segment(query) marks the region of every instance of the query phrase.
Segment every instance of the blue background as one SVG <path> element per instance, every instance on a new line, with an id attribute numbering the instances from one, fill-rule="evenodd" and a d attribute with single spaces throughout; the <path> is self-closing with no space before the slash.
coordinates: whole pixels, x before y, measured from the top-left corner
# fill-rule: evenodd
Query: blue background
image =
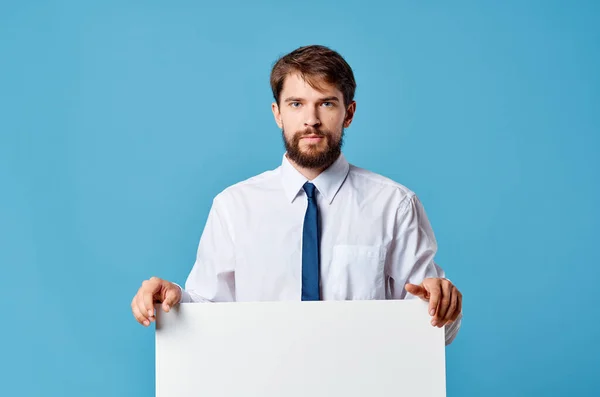
<path id="1" fill-rule="evenodd" d="M 229 185 L 279 165 L 284 147 L 270 111 L 269 72 L 276 58 L 304 44 L 325 44 L 341 52 L 352 66 L 358 82 L 356 119 L 347 133 L 345 152 L 350 162 L 392 178 L 414 190 L 422 199 L 441 246 L 437 259 L 464 294 L 464 323 L 457 340 L 447 348 L 448 396 L 595 396 L 600 365 L 598 320 L 600 260 L 595 244 L 599 225 L 600 3 L 594 1 L 412 2 L 269 2 L 125 1 L 0 2 L 0 282 L 2 301 L 0 320 L 0 395 L 28 396 L 148 396 L 154 394 L 154 332 L 134 322 L 129 305 L 142 280 L 153 275 L 183 283 L 193 263 L 196 248 L 213 196 Z"/>

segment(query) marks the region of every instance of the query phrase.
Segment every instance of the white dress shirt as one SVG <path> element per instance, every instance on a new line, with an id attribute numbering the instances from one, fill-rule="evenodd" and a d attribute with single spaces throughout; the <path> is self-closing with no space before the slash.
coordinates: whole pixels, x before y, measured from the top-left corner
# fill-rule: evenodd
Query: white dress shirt
<path id="1" fill-rule="evenodd" d="M 414 193 L 402 185 L 382 176 L 349 164 L 341 154 L 334 163 L 311 182 L 315 185 L 321 229 L 320 252 L 321 295 L 323 300 L 401 299 L 416 298 L 403 288 L 406 283 L 420 284 L 426 277 L 444 277 L 444 272 L 434 261 L 437 245 L 432 229 L 420 201 Z M 301 301 L 302 273 L 302 238 L 307 199 L 303 186 L 308 180 L 295 169 L 284 154 L 281 166 L 248 179 L 227 188 L 215 197 L 198 247 L 196 261 L 186 281 L 180 302 L 279 301 Z M 454 339 L 460 326 L 460 319 L 446 326 L 446 345 Z"/>

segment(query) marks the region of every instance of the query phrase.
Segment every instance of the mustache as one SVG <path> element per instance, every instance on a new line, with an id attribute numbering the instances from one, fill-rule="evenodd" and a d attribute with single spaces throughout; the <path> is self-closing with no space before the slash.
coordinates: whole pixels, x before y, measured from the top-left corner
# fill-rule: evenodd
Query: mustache
<path id="1" fill-rule="evenodd" d="M 306 136 L 315 135 L 321 137 L 325 137 L 329 135 L 329 131 L 323 131 L 318 129 L 312 128 L 306 128 L 308 129 L 301 130 L 296 132 L 295 137 L 300 138 Z"/>

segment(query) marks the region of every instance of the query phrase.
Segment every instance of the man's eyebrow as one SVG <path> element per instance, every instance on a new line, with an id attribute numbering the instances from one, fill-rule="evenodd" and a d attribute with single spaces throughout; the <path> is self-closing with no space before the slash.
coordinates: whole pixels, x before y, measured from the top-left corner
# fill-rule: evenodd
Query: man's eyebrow
<path id="1" fill-rule="evenodd" d="M 330 96 L 328 97 L 320 98 L 319 101 L 324 102 L 334 102 L 332 101 L 338 102 L 340 101 L 338 97 L 334 96 Z M 296 97 L 289 97 L 285 99 L 284 102 L 302 102 L 303 100 L 302 98 Z"/>

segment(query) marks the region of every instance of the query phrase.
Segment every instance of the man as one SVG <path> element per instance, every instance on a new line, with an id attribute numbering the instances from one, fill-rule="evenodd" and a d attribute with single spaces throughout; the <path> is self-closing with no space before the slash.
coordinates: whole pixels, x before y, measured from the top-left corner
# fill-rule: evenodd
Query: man
<path id="1" fill-rule="evenodd" d="M 272 69 L 271 83 L 274 99 L 272 110 L 277 125 L 281 128 L 286 151 L 281 166 L 229 187 L 215 197 L 197 251 L 197 258 L 183 289 L 174 283 L 154 277 L 143 282 L 132 302 L 132 311 L 137 321 L 146 326 L 155 320 L 153 303 L 161 303 L 164 311 L 181 302 L 394 299 L 420 298 L 428 301 L 432 326 L 446 327 L 446 345 L 455 338 L 462 316 L 462 295 L 452 283 L 444 278 L 444 272 L 434 261 L 437 245 L 433 232 L 420 201 L 411 190 L 387 178 L 349 164 L 341 153 L 344 131 L 352 122 L 357 106 L 353 99 L 356 86 L 352 69 L 338 53 L 322 46 L 306 46 L 298 49 L 279 59 Z"/>

